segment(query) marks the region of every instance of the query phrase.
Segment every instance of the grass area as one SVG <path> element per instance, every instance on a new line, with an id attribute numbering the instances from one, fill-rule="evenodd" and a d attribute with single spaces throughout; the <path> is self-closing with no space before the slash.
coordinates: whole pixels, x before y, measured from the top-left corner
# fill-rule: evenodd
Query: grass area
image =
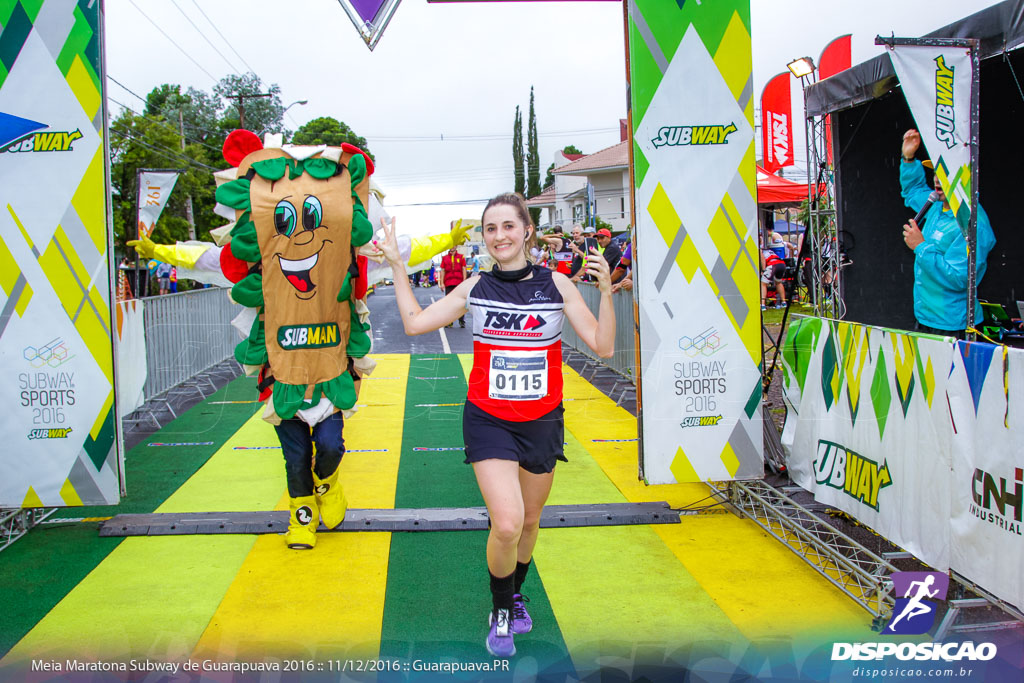
<path id="1" fill-rule="evenodd" d="M 776 326 L 781 324 L 783 315 L 785 309 L 767 308 L 769 309 L 761 311 L 763 322 L 766 325 L 772 325 Z M 794 314 L 807 315 L 813 315 L 813 309 L 812 304 L 793 304 L 790 308 L 788 321 Z"/>

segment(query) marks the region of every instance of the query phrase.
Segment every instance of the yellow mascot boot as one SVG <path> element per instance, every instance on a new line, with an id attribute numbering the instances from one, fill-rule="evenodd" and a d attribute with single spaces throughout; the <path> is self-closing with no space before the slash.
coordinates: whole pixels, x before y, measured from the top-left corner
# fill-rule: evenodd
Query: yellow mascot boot
<path id="1" fill-rule="evenodd" d="M 329 529 L 335 528 L 344 520 L 347 510 L 347 502 L 339 479 L 340 463 L 333 473 L 324 479 L 320 479 L 314 472 L 314 488 L 316 500 L 319 505 L 320 516 L 325 526 Z"/>
<path id="2" fill-rule="evenodd" d="M 292 549 L 313 549 L 316 544 L 316 531 L 319 525 L 319 510 L 316 497 L 312 495 L 302 497 L 290 498 L 290 511 L 289 526 L 285 534 L 285 541 L 287 546 Z"/>

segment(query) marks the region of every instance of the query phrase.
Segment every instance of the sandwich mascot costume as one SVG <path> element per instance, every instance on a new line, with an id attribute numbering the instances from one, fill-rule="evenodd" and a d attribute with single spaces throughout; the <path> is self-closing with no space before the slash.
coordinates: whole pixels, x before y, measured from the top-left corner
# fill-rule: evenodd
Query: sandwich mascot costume
<path id="1" fill-rule="evenodd" d="M 362 298 L 355 249 L 371 240 L 373 232 L 366 210 L 372 161 L 356 146 L 264 148 L 258 137 L 247 131 L 233 131 L 224 144 L 224 157 L 237 169 L 236 178 L 217 187 L 216 201 L 235 210 L 236 219 L 227 243 L 220 251 L 221 271 L 234 283 L 230 295 L 235 301 L 256 311 L 247 337 L 235 349 L 235 358 L 248 370 L 258 369 L 259 399 L 265 403 L 264 418 L 275 425 L 285 456 L 291 520 L 284 539 L 291 549 L 314 548 L 320 519 L 328 529 L 342 523 L 348 506 L 338 476 L 343 449 L 343 412 L 354 408 L 360 374 L 371 370 L 368 312 Z"/>

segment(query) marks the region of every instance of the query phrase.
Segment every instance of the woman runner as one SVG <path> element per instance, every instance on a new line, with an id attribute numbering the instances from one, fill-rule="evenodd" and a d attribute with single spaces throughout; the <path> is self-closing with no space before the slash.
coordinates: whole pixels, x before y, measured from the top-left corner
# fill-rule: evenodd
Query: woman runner
<path id="1" fill-rule="evenodd" d="M 615 327 L 609 271 L 604 258 L 588 259 L 587 270 L 597 281 L 601 295 L 598 319 L 593 316 L 577 289 L 566 276 L 533 264 L 527 257 L 537 238 L 522 197 L 508 192 L 491 199 L 482 214 L 483 241 L 496 266 L 491 271 L 470 277 L 442 299 L 422 310 L 409 286 L 395 237 L 395 220 L 389 227 L 383 219 L 384 243 L 379 245 L 393 269 L 397 303 L 407 335 L 419 335 L 444 327 L 470 310 L 473 322 L 474 356 L 463 420 L 466 461 L 472 466 L 489 515 L 490 525 L 486 554 L 492 599 L 486 647 L 493 656 L 510 657 L 515 654 L 513 634 L 529 632 L 533 626 L 520 589 L 530 567 L 542 510 L 550 492 L 556 460 L 565 460 L 560 337 L 564 314 L 578 335 L 602 358 L 613 354 Z"/>

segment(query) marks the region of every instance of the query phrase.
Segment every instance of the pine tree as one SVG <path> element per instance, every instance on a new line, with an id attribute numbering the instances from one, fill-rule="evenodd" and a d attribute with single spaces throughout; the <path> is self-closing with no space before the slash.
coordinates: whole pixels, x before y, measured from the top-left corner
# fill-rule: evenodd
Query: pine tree
<path id="1" fill-rule="evenodd" d="M 538 140 L 534 101 L 534 91 L 531 85 L 528 129 L 527 154 L 527 198 L 535 197 L 541 193 L 540 180 L 540 165 Z M 531 208 L 530 213 L 534 225 L 538 225 L 541 210 L 537 208 Z"/>
<path id="2" fill-rule="evenodd" d="M 514 169 L 514 189 L 516 193 L 525 194 L 526 184 L 524 161 L 524 156 L 522 136 L 522 119 L 519 107 L 517 105 L 516 109 L 513 133 L 513 146 L 512 150 Z"/>

